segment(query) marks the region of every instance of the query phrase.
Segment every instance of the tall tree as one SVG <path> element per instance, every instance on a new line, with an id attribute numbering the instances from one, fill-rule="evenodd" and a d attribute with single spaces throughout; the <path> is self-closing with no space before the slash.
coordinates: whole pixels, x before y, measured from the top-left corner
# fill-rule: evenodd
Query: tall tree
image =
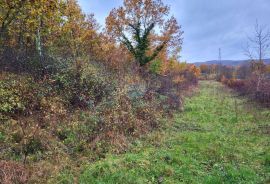
<path id="1" fill-rule="evenodd" d="M 254 35 L 253 37 L 248 37 L 249 41 L 245 50 L 246 55 L 251 59 L 251 68 L 253 72 L 257 77 L 256 92 L 259 92 L 261 87 L 261 83 L 265 76 L 264 74 L 266 70 L 266 65 L 265 65 L 263 60 L 266 55 L 268 50 L 270 47 L 270 31 L 266 29 L 266 27 L 259 25 L 258 21 L 256 21 Z"/>
<path id="2" fill-rule="evenodd" d="M 22 11 L 22 10 L 26 3 L 28 3 L 28 0 L 15 0 L 11 1 L 7 0 L 3 0 L 1 1 L 0 2 L 0 39 L 4 39 L 3 38 L 7 31 L 9 26 L 11 25 L 14 20 L 16 20 L 16 19 Z"/>
<path id="3" fill-rule="evenodd" d="M 61 15 L 57 13 L 60 11 L 60 7 L 61 1 L 55 0 L 15 0 L 13 1 L 5 0 L 0 2 L 0 24 L 1 22 L 0 31 L 0 41 L 5 41 L 4 45 L 10 49 L 16 49 L 20 48 L 21 51 L 30 48 L 36 51 L 40 56 L 43 55 L 43 47 L 45 43 L 44 37 L 49 35 L 53 26 L 56 25 L 56 21 Z"/>
<path id="4" fill-rule="evenodd" d="M 169 6 L 163 4 L 162 0 L 124 0 L 123 6 L 117 9 L 113 9 L 110 13 L 106 20 L 106 27 L 108 32 L 117 38 L 120 42 L 124 44 L 135 59 L 142 67 L 157 57 L 160 52 L 164 49 L 167 49 L 168 51 L 177 50 L 181 49 L 182 41 L 182 35 L 181 26 L 178 25 L 177 20 L 173 16 L 169 17 L 170 10 Z"/>
<path id="5" fill-rule="evenodd" d="M 21 62 L 32 60 L 32 62 L 37 55 L 41 64 L 44 59 L 52 58 L 51 56 L 60 58 L 77 57 L 84 54 L 93 55 L 93 50 L 97 50 L 95 46 L 99 36 L 97 32 L 99 26 L 93 15 L 84 15 L 76 0 L 6 0 L 0 1 L 0 51 L 5 49 L 5 53 L 4 60 L 8 61 Z M 1 53 L 0 57 L 4 55 Z"/>
<path id="6" fill-rule="evenodd" d="M 86 53 L 94 55 L 93 54 L 94 47 L 98 39 L 98 35 L 97 30 L 99 29 L 99 25 L 95 19 L 93 14 L 88 15 L 86 16 L 82 11 L 76 0 L 67 0 L 63 9 L 62 10 L 62 14 L 60 24 L 54 26 L 55 31 L 52 44 L 51 50 L 54 54 L 66 57 L 72 57 L 74 58 L 79 57 Z"/>

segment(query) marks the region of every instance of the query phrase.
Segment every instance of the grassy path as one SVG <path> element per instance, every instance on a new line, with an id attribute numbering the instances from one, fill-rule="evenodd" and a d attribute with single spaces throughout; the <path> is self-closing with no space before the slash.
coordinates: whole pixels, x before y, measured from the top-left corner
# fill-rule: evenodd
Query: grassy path
<path id="1" fill-rule="evenodd" d="M 269 132 L 270 120 L 270 111 L 263 109 L 256 109 L 255 107 L 246 105 L 245 100 L 234 96 L 229 90 L 221 86 L 219 83 L 205 81 L 200 83 L 200 92 L 186 100 L 185 111 L 176 116 L 175 122 L 162 131 L 154 132 L 143 140 L 137 141 L 130 152 L 120 156 L 110 155 L 103 160 L 85 167 L 79 179 L 79 183 L 123 183 L 127 184 L 156 183 L 210 183 L 214 184 L 223 183 L 266 183 L 270 182 L 269 178 L 270 166 L 270 152 L 269 148 L 270 144 Z"/>

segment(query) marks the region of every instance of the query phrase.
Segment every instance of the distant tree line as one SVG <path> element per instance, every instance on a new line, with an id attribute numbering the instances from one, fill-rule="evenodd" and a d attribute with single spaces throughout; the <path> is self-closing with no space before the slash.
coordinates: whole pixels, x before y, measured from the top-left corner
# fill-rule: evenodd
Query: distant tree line
<path id="1" fill-rule="evenodd" d="M 270 106 L 270 65 L 265 63 L 264 59 L 270 52 L 270 32 L 264 27 L 260 25 L 256 21 L 254 35 L 248 38 L 248 43 L 244 51 L 245 55 L 249 58 L 249 61 L 239 66 L 212 65 L 208 65 L 202 64 L 200 67 L 203 79 L 215 79 L 221 82 L 238 91 L 243 94 L 246 94 L 250 96 L 254 99 L 266 105 Z"/>

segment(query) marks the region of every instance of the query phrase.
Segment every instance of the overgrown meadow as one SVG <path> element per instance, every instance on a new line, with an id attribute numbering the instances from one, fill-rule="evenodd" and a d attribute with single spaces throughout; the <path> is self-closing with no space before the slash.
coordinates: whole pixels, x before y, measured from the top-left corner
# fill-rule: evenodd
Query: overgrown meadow
<path id="1" fill-rule="evenodd" d="M 87 15 L 82 12 L 76 0 L 61 1 L 55 0 L 46 1 L 14 0 L 14 1 L 0 1 L 0 65 L 1 69 L 0 80 L 0 183 L 46 183 L 68 169 L 78 174 L 83 165 L 93 163 L 106 157 L 107 153 L 122 154 L 129 150 L 131 144 L 142 136 L 160 128 L 164 118 L 172 118 L 174 113 L 183 110 L 183 96 L 190 89 L 197 85 L 197 78 L 200 70 L 193 65 L 177 62 L 182 43 L 182 30 L 175 18 L 167 16 L 171 9 L 160 0 L 139 1 L 124 1 L 123 8 L 113 9 L 106 19 L 106 25 L 103 30 L 93 14 Z M 155 32 L 156 27 L 164 31 Z M 144 13 L 147 19 L 140 17 Z"/>
<path id="2" fill-rule="evenodd" d="M 184 34 L 181 26 L 175 17 L 170 15 L 170 7 L 161 0 L 124 0 L 122 6 L 112 9 L 106 18 L 105 25 L 100 25 L 93 14 L 85 15 L 76 0 L 0 0 L 0 184 L 25 183 L 131 183 L 269 183 L 269 109 L 266 108 L 269 103 L 269 66 L 265 65 L 262 60 L 254 60 L 248 68 L 231 68 L 227 66 L 196 66 L 180 60 Z M 237 91 L 231 90 L 219 83 L 209 79 L 216 79 Z M 198 82 L 199 78 L 209 80 Z M 240 79 L 241 74 L 248 74 Z"/>

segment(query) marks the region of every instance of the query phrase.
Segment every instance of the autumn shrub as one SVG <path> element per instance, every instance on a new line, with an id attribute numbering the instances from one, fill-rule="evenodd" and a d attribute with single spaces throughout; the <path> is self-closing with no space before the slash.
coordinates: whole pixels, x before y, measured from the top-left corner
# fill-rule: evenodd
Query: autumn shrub
<path id="1" fill-rule="evenodd" d="M 91 149 L 101 153 L 108 151 L 110 147 L 115 151 L 120 152 L 124 151 L 127 147 L 129 143 L 129 139 L 132 137 L 138 137 L 158 127 L 159 122 L 158 118 L 164 111 L 162 102 L 165 102 L 166 98 L 160 99 L 158 98 L 159 94 L 150 88 L 142 78 L 134 73 L 132 74 L 127 74 L 125 78 L 118 79 L 115 85 L 114 84 L 115 89 L 111 91 L 111 93 L 103 97 L 100 102 L 94 104 L 94 108 L 90 108 L 88 112 L 80 113 L 72 121 L 72 128 L 68 131 L 60 127 L 59 137 L 65 141 L 70 148 L 74 150 L 76 144 L 82 142 L 82 145 L 86 150 L 90 143 Z M 112 73 L 110 78 L 114 78 Z"/>
<path id="2" fill-rule="evenodd" d="M 105 99 L 104 99 L 96 106 L 94 111 L 81 113 L 74 117 L 69 127 L 59 127 L 57 135 L 69 149 L 71 153 L 76 153 L 83 152 L 88 149 L 90 149 L 100 156 L 104 155 L 109 151 L 117 152 L 117 153 L 125 151 L 127 149 L 131 139 L 138 137 L 158 127 L 159 121 L 158 119 L 157 104 L 153 99 L 145 99 L 146 94 L 140 91 L 137 95 L 132 88 L 132 93 L 126 85 L 126 89 L 118 88 L 118 90 Z"/>
<path id="3" fill-rule="evenodd" d="M 184 77 L 187 83 L 188 81 L 189 85 L 189 86 L 193 86 L 198 84 L 198 78 L 200 74 L 200 69 L 195 66 L 196 65 L 191 64 L 189 65 L 187 65 L 187 69 L 184 72 Z"/>
<path id="4" fill-rule="evenodd" d="M 27 74 L 20 74 L 22 75 L 7 73 L 2 73 L 2 79 L 0 82 L 0 113 L 2 120 L 10 118 L 17 119 L 23 116 L 30 116 L 34 114 L 39 114 L 40 117 L 45 117 L 51 114 L 56 114 L 61 115 L 65 114 L 66 110 L 66 102 L 62 98 L 58 96 L 58 93 L 52 83 L 50 79 L 42 80 L 35 81 L 33 77 Z"/>
<path id="5" fill-rule="evenodd" d="M 101 104 L 98 108 L 98 116 L 102 117 L 99 123 L 99 129 L 102 133 L 97 135 L 93 141 L 95 143 L 93 147 L 96 147 L 97 140 L 105 140 L 110 143 L 111 146 L 113 146 L 114 151 L 120 152 L 124 151 L 127 147 L 129 143 L 128 138 L 135 137 L 139 137 L 144 134 L 158 127 L 158 115 L 156 110 L 155 112 L 155 106 L 151 105 L 151 102 L 147 102 L 142 99 L 138 99 L 136 105 L 127 95 L 122 93 L 121 95 L 117 94 L 112 101 Z"/>
<path id="6" fill-rule="evenodd" d="M 83 152 L 88 149 L 89 149 L 89 145 L 87 141 L 93 132 L 92 130 L 87 127 L 87 124 L 90 124 L 90 122 L 83 122 L 83 121 L 79 123 L 75 121 L 70 124 L 64 124 L 58 127 L 57 130 L 56 134 L 60 141 L 65 145 L 67 150 L 65 151 L 70 155 L 75 155 Z"/>
<path id="7" fill-rule="evenodd" d="M 245 82 L 244 80 L 236 79 L 228 79 L 222 78 L 221 82 L 231 88 L 238 91 L 239 92 L 244 92 L 245 88 Z"/>
<path id="8" fill-rule="evenodd" d="M 37 92 L 38 88 L 31 77 L 27 76 L 20 76 L 18 75 L 6 73 L 2 75 L 4 76 L 0 82 L 0 112 L 2 115 L 13 115 L 17 113 L 24 113 L 26 114 L 31 112 L 31 110 L 34 110 L 38 104 L 38 99 L 37 101 L 38 96 Z"/>
<path id="9" fill-rule="evenodd" d="M 58 148 L 70 156 L 87 155 L 91 152 L 97 154 L 100 158 L 110 151 L 119 153 L 126 151 L 131 141 L 159 127 L 160 127 L 160 118 L 170 115 L 177 110 L 181 110 L 183 105 L 182 96 L 182 91 L 197 83 L 197 70 L 193 66 L 185 65 L 181 72 L 173 71 L 162 74 L 155 73 L 143 68 L 137 68 L 131 65 L 123 73 L 123 68 L 114 68 L 109 71 L 110 65 L 93 62 L 86 60 L 79 59 L 75 62 L 71 62 L 54 74 L 45 76 L 42 80 L 34 78 L 26 73 L 19 79 L 18 75 L 12 74 L 5 74 L 1 76 L 4 82 L 3 87 L 7 101 L 13 98 L 18 99 L 15 104 L 11 103 L 10 110 L 6 111 L 2 110 L 3 114 L 14 120 L 7 121 L 4 136 L 8 132 L 12 132 L 6 139 L 5 148 L 11 147 L 2 158 L 15 158 L 27 163 L 42 158 L 47 152 L 51 152 L 54 142 L 60 142 L 65 148 Z M 20 109 L 18 103 L 22 104 Z"/>
<path id="10" fill-rule="evenodd" d="M 267 106 L 270 106 L 270 80 L 264 76 L 264 77 L 253 74 L 246 81 L 246 89 L 249 95 L 255 100 Z"/>
<path id="11" fill-rule="evenodd" d="M 2 80 L 0 82 L 0 107 L 1 119 L 4 119 L 4 114 L 15 112 L 17 110 L 21 110 L 24 108 L 22 104 L 21 105 L 21 100 L 17 90 L 15 88 L 15 84 L 12 88 L 12 84 L 10 84 L 6 81 Z"/>
<path id="12" fill-rule="evenodd" d="M 168 75 L 166 76 L 159 76 L 154 79 L 158 82 L 154 83 L 152 83 L 156 86 L 152 86 L 152 91 L 149 91 L 148 94 L 149 95 L 151 94 L 153 99 L 153 95 L 155 95 L 154 97 L 159 99 L 160 101 L 160 109 L 168 113 L 174 112 L 176 110 L 180 110 L 180 109 L 182 106 L 181 90 L 184 90 L 183 81 L 176 81 L 174 75 Z"/>
<path id="13" fill-rule="evenodd" d="M 10 120 L 1 124 L 0 131 L 4 133 L 5 137 L 4 138 L 4 142 L 1 143 L 1 149 L 3 149 L 3 152 L 0 152 L 0 159 L 4 159 L 11 160 L 15 159 L 23 163 L 27 163 L 31 160 L 35 160 L 42 156 L 44 152 L 48 150 L 51 143 L 49 143 L 48 134 L 39 124 L 34 118 L 30 119 L 22 118 L 19 120 Z"/>
<path id="14" fill-rule="evenodd" d="M 68 102 L 71 106 L 83 108 L 93 107 L 94 105 L 102 100 L 102 98 L 110 94 L 114 89 L 114 85 L 113 81 L 109 80 L 108 73 L 104 72 L 102 67 L 98 67 L 94 64 L 88 63 L 81 61 L 77 61 L 68 68 L 59 73 L 54 76 L 55 84 L 59 92 Z"/>
<path id="15" fill-rule="evenodd" d="M 15 183 L 22 184 L 28 183 L 27 182 L 29 178 L 29 173 L 22 164 L 18 164 L 18 163 L 12 161 L 8 161 L 0 160 L 0 183 L 7 184 L 11 184 Z"/>
<path id="16" fill-rule="evenodd" d="M 98 54 L 98 61 L 100 61 L 100 65 L 102 63 L 103 65 L 111 71 L 122 72 L 126 72 L 130 67 L 132 59 L 126 48 L 121 45 L 118 46 L 116 43 L 115 39 L 106 35 L 100 35 L 101 43 Z"/>
<path id="17" fill-rule="evenodd" d="M 150 63 L 149 69 L 150 71 L 151 72 L 155 74 L 160 74 L 162 70 L 162 61 L 158 59 L 153 61 Z"/>
<path id="18" fill-rule="evenodd" d="M 227 78 L 223 75 L 221 78 L 221 82 L 234 90 L 242 95 L 246 95 L 247 96 L 251 99 L 260 103 L 264 105 L 269 106 L 270 102 L 270 81 L 267 77 L 267 73 L 263 73 L 258 71 L 255 71 L 247 75 L 246 78 L 242 79 Z M 242 68 L 236 71 L 236 75 L 241 74 L 242 77 L 245 74 L 243 70 L 248 70 L 245 68 L 247 67 L 243 68 L 239 67 Z"/>
<path id="19" fill-rule="evenodd" d="M 256 90 L 249 94 L 252 98 L 254 100 L 268 107 L 270 107 L 270 96 L 269 89 L 270 91 L 269 84 L 270 82 L 268 81 L 264 81 L 266 82 L 262 82 L 262 84 L 260 90 Z"/>

